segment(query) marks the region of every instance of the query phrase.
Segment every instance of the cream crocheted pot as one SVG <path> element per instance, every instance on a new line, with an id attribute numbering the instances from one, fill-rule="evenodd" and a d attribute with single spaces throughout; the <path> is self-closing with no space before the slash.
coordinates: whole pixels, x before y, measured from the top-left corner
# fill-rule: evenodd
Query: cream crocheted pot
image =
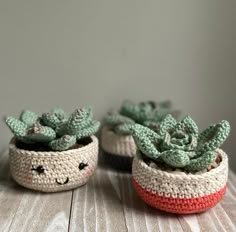
<path id="1" fill-rule="evenodd" d="M 20 149 L 15 146 L 14 141 L 10 143 L 9 151 L 10 159 L 10 169 L 13 179 L 19 184 L 27 188 L 44 192 L 57 192 L 72 189 L 85 184 L 94 172 L 97 166 L 98 154 L 98 140 L 95 136 L 91 136 L 91 142 L 88 144 L 80 148 L 72 149 L 66 151 L 54 152 L 37 152 Z"/>
<path id="2" fill-rule="evenodd" d="M 132 161 L 135 154 L 136 154 L 137 148 L 132 136 L 128 135 L 119 135 L 115 133 L 112 129 L 106 126 L 104 126 L 102 130 L 101 137 L 101 145 L 102 149 L 106 152 L 105 155 L 106 159 L 112 167 L 116 168 L 117 169 L 129 171 L 131 172 L 132 168 Z"/>
<path id="3" fill-rule="evenodd" d="M 188 214 L 206 211 L 208 209 L 216 205 L 222 198 L 225 193 L 228 174 L 228 159 L 226 154 L 222 150 L 218 149 L 217 152 L 221 155 L 222 161 L 217 167 L 207 172 L 200 174 L 187 174 L 183 172 L 172 172 L 162 171 L 148 166 L 140 157 L 134 158 L 132 169 L 132 178 L 134 186 L 138 194 L 145 202 L 153 207 L 169 212 L 180 214 Z"/>

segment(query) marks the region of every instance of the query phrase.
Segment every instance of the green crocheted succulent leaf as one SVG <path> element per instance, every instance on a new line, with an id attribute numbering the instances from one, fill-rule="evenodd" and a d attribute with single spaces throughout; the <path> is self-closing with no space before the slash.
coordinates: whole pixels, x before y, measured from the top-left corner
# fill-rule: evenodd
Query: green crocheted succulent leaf
<path id="1" fill-rule="evenodd" d="M 68 120 L 61 128 L 58 132 L 59 135 L 66 135 L 64 134 L 74 135 L 78 134 L 80 130 L 84 129 L 82 128 L 87 128 L 91 123 L 93 115 L 92 113 L 92 109 L 90 108 L 82 108 L 76 110 L 69 116 Z"/>
<path id="2" fill-rule="evenodd" d="M 184 170 L 190 172 L 196 172 L 201 171 L 207 168 L 215 161 L 216 157 L 216 152 L 214 151 L 209 151 L 205 153 L 204 154 L 197 158 L 193 159 L 190 160 L 190 164 L 184 167 Z"/>
<path id="3" fill-rule="evenodd" d="M 77 132 L 76 136 L 78 140 L 82 138 L 89 137 L 96 133 L 98 130 L 100 126 L 100 122 L 96 121 L 92 121 L 89 125 L 86 126 L 88 127 L 82 128 Z"/>
<path id="4" fill-rule="evenodd" d="M 5 121 L 7 125 L 15 136 L 18 137 L 22 137 L 26 135 L 27 129 L 27 124 L 26 124 L 23 122 L 19 120 L 12 117 L 7 117 L 5 120 Z"/>
<path id="5" fill-rule="evenodd" d="M 27 130 L 27 135 L 24 137 L 32 141 L 46 143 L 51 141 L 55 139 L 56 138 L 56 134 L 54 130 L 52 128 L 45 126 L 35 126 Z"/>
<path id="6" fill-rule="evenodd" d="M 120 124 L 132 124 L 136 123 L 132 119 L 122 115 L 116 112 L 111 112 L 113 113 L 108 113 L 105 117 L 104 119 L 105 123 L 112 126 L 116 126 Z"/>
<path id="7" fill-rule="evenodd" d="M 178 130 L 184 131 L 185 133 L 189 134 L 193 134 L 194 136 L 198 136 L 198 128 L 196 124 L 193 119 L 189 116 L 186 116 L 181 122 L 177 123 L 178 124 L 174 127 Z"/>
<path id="8" fill-rule="evenodd" d="M 62 125 L 66 120 L 61 114 L 55 113 L 49 113 L 51 112 L 42 114 L 41 121 L 42 119 L 43 124 L 52 128 L 55 129 Z"/>
<path id="9" fill-rule="evenodd" d="M 170 151 L 166 151 L 161 154 L 161 159 L 167 164 L 172 167 L 179 168 L 180 168 L 184 167 L 190 163 L 190 159 L 188 154 L 189 153 L 181 150 L 168 150 Z"/>
<path id="10" fill-rule="evenodd" d="M 213 125 L 210 126 L 206 129 L 199 135 L 198 140 L 197 153 L 201 154 L 209 151 L 214 151 L 222 145 L 229 135 L 230 131 L 230 125 L 228 121 L 224 120 L 223 119 L 220 123 Z"/>
<path id="11" fill-rule="evenodd" d="M 158 143 L 160 137 L 159 136 L 157 133 L 148 128 L 138 124 L 137 124 L 130 126 L 130 130 L 133 137 L 137 146 L 142 153 L 149 157 L 153 159 L 157 159 L 160 155 L 160 151 L 157 149 L 156 144 L 157 143 Z"/>
<path id="12" fill-rule="evenodd" d="M 58 151 L 62 151 L 67 150 L 72 147 L 72 146 L 76 144 L 77 138 L 76 140 L 76 136 L 69 135 L 65 135 L 61 137 L 62 138 L 56 139 L 54 140 L 49 143 L 49 147 L 53 150 Z"/>
<path id="13" fill-rule="evenodd" d="M 51 110 L 51 113 L 55 114 L 60 115 L 60 118 L 62 118 L 66 119 L 67 117 L 67 115 L 63 109 L 59 108 L 55 108 Z"/>
<path id="14" fill-rule="evenodd" d="M 114 128 L 116 133 L 122 135 L 129 135 L 131 134 L 130 127 L 132 124 L 121 124 L 119 125 L 118 125 Z"/>
<path id="15" fill-rule="evenodd" d="M 163 136 L 161 137 L 165 136 L 166 132 L 170 131 L 168 130 L 173 130 L 175 127 L 177 123 L 177 122 L 173 117 L 172 115 L 168 114 L 160 124 L 158 134 L 159 132 L 160 136 Z"/>
<path id="16" fill-rule="evenodd" d="M 27 110 L 26 110 L 22 111 L 22 112 L 20 116 L 20 120 L 25 123 L 28 127 L 32 126 L 35 122 L 36 123 L 39 118 L 39 116 L 35 113 L 31 111 Z"/>

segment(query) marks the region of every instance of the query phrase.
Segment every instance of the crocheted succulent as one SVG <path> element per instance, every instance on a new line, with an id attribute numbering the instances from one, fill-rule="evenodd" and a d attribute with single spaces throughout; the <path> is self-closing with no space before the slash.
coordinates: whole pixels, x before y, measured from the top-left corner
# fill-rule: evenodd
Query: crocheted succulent
<path id="1" fill-rule="evenodd" d="M 174 168 L 179 168 L 189 172 L 195 172 L 203 170 L 209 167 L 215 160 L 217 155 L 215 150 L 222 145 L 228 136 L 230 131 L 230 126 L 229 122 L 224 120 L 216 124 L 210 126 L 201 133 L 199 135 L 197 126 L 190 116 L 185 117 L 182 121 L 178 122 L 170 115 L 167 115 L 161 123 L 158 131 L 156 132 L 144 126 L 137 124 L 130 126 L 131 133 L 139 149 L 143 154 L 152 159 L 159 162 L 164 162 L 165 164 Z"/>
<path id="2" fill-rule="evenodd" d="M 100 124 L 98 121 L 93 120 L 92 108 L 83 108 L 75 110 L 68 118 L 66 114 L 62 109 L 57 108 L 48 113 L 44 113 L 40 116 L 31 111 L 26 110 L 22 112 L 19 119 L 11 117 L 7 117 L 5 120 L 6 123 L 15 136 L 16 140 L 20 141 L 26 144 L 43 144 L 50 148 L 48 149 L 59 151 L 66 150 L 70 148 L 76 144 L 78 140 L 92 135 L 98 131 Z"/>
<path id="3" fill-rule="evenodd" d="M 144 125 L 154 129 L 158 127 L 161 120 L 169 113 L 170 113 L 177 118 L 180 116 L 180 111 L 175 111 L 171 112 L 171 101 L 156 102 L 152 101 L 141 102 L 137 104 L 130 101 L 124 101 L 119 111 L 109 112 L 106 116 L 104 120 L 106 124 L 112 127 L 117 134 L 127 135 L 131 133 L 129 127 L 131 125 L 136 123 Z"/>

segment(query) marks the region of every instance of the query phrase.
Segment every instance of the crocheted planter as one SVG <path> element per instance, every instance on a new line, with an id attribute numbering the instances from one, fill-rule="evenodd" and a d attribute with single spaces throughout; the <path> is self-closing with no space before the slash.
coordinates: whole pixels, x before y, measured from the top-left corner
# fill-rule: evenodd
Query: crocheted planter
<path id="1" fill-rule="evenodd" d="M 27 188 L 44 192 L 57 192 L 72 189 L 85 184 L 94 172 L 97 166 L 98 154 L 98 140 L 95 136 L 91 136 L 91 142 L 83 147 L 62 151 L 53 151 L 47 152 L 23 150 L 16 147 L 16 146 L 13 140 L 10 144 L 9 150 L 10 160 L 10 169 L 13 179 L 19 184 Z"/>
<path id="2" fill-rule="evenodd" d="M 217 151 L 220 155 L 222 160 L 219 166 L 207 172 L 200 174 L 187 174 L 183 172 L 169 172 L 150 167 L 139 157 L 134 158 L 132 170 L 132 178 L 134 186 L 138 194 L 145 202 L 153 207 L 169 212 L 180 214 L 188 214 L 201 212 L 205 211 L 214 206 L 220 201 L 225 193 L 228 174 L 228 159 L 226 154 L 222 150 L 218 149 Z"/>
<path id="3" fill-rule="evenodd" d="M 101 146 L 106 153 L 105 152 L 105 157 L 108 163 L 114 168 L 131 172 L 132 166 L 132 161 L 135 154 L 136 154 L 137 148 L 132 136 L 128 135 L 119 135 L 117 134 L 108 127 L 104 126 L 102 130 L 101 137 Z"/>

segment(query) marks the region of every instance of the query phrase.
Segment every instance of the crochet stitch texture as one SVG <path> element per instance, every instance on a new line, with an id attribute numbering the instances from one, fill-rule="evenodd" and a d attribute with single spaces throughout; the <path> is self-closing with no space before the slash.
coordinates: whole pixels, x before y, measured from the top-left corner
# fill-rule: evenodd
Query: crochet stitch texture
<path id="1" fill-rule="evenodd" d="M 169 172 L 149 167 L 139 156 L 134 158 L 132 170 L 132 177 L 134 186 L 139 196 L 148 204 L 156 208 L 173 213 L 183 214 L 187 214 L 205 211 L 214 206 L 220 201 L 225 193 L 228 174 L 228 159 L 226 154 L 221 149 L 217 149 L 217 153 L 221 156 L 222 160 L 219 166 L 207 172 L 200 174 L 195 174 L 180 172 Z"/>
<path id="2" fill-rule="evenodd" d="M 76 144 L 78 140 L 83 139 L 81 138 L 89 137 L 97 132 L 99 128 L 100 124 L 98 121 L 93 120 L 92 108 L 82 108 L 76 110 L 68 117 L 65 112 L 61 109 L 55 109 L 50 112 L 42 114 L 43 115 L 39 116 L 33 112 L 28 110 L 22 112 L 19 119 L 11 117 L 7 117 L 5 121 L 8 126 L 11 130 L 15 136 L 15 138 L 25 144 L 34 144 L 43 145 L 47 147 L 51 150 L 60 151 L 66 150 L 70 148 Z"/>
<path id="3" fill-rule="evenodd" d="M 67 190 L 75 188 L 85 184 L 94 172 L 97 166 L 98 156 L 98 140 L 95 136 L 91 136 L 91 142 L 87 145 L 80 148 L 54 152 L 50 151 L 46 152 L 37 152 L 20 149 L 15 146 L 14 141 L 11 142 L 9 150 L 10 160 L 10 170 L 13 178 L 18 184 L 31 189 L 46 192 L 55 192 Z"/>
<path id="4" fill-rule="evenodd" d="M 213 163 L 216 158 L 216 149 L 221 146 L 228 136 L 230 131 L 230 126 L 227 121 L 223 120 L 217 124 L 212 125 L 205 129 L 202 133 L 198 134 L 198 128 L 195 122 L 191 118 L 190 116 L 185 117 L 182 121 L 178 122 L 170 115 L 167 115 L 161 123 L 158 131 L 156 132 L 144 126 L 137 124 L 130 126 L 130 129 L 134 139 L 139 149 L 144 155 L 157 162 L 162 163 L 174 168 L 180 168 L 188 172 L 196 172 L 208 168 Z"/>

